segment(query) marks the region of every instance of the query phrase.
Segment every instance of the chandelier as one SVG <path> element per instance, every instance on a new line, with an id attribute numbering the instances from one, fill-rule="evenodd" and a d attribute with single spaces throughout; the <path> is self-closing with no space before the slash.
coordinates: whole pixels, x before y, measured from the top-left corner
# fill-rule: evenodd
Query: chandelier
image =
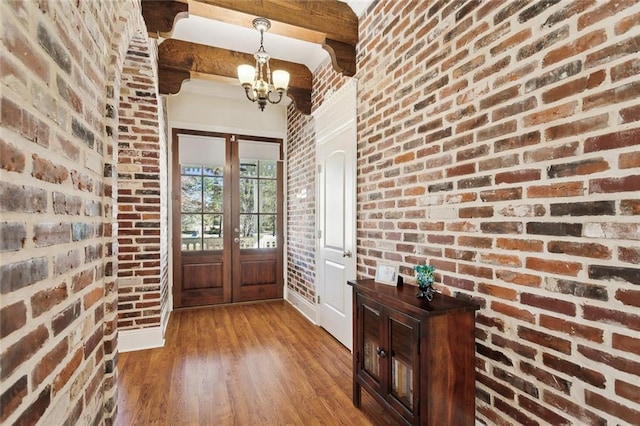
<path id="1" fill-rule="evenodd" d="M 257 18 L 253 20 L 253 27 L 260 32 L 260 46 L 258 50 L 254 55 L 256 63 L 255 67 L 246 64 L 238 66 L 237 70 L 238 74 L 238 78 L 243 88 L 248 99 L 253 102 L 257 102 L 260 110 L 263 111 L 267 103 L 277 104 L 281 101 L 289 83 L 289 73 L 283 70 L 276 70 L 271 74 L 269 62 L 270 56 L 265 50 L 263 44 L 264 33 L 269 29 L 271 25 L 269 20 L 265 18 Z M 272 95 L 277 95 L 277 99 L 272 99 Z"/>

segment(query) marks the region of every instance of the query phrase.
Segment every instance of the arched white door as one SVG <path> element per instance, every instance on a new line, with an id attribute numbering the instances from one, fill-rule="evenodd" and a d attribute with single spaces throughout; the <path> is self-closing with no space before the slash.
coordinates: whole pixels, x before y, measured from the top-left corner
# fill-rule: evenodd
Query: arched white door
<path id="1" fill-rule="evenodd" d="M 356 89 L 354 81 L 334 95 L 316 117 L 316 123 L 318 178 L 318 232 L 316 264 L 317 287 L 319 299 L 318 323 L 349 349 L 352 350 L 352 289 L 347 284 L 347 280 L 356 278 L 356 124 L 356 110 L 355 103 Z"/>

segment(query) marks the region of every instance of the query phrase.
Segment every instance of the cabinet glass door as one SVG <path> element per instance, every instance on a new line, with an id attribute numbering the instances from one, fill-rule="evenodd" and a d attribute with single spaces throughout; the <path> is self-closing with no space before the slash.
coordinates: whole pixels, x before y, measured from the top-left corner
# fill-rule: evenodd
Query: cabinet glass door
<path id="1" fill-rule="evenodd" d="M 416 366 L 418 338 L 417 330 L 418 324 L 412 324 L 413 321 L 405 317 L 393 316 L 390 314 L 389 318 L 390 360 L 391 395 L 405 407 L 413 412 L 414 404 L 414 385 L 416 381 L 414 378 L 418 372 L 413 370 Z"/>
<path id="2" fill-rule="evenodd" d="M 363 326 L 363 331 L 362 335 L 363 339 L 363 369 L 377 381 L 379 381 L 380 371 L 380 313 L 369 306 L 362 304 Z"/>

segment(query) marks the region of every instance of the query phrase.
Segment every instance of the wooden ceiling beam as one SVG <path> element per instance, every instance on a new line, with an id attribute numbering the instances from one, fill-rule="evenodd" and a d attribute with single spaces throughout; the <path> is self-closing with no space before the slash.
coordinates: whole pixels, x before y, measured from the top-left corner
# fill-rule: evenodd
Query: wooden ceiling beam
<path id="1" fill-rule="evenodd" d="M 251 28 L 253 18 L 258 17 L 264 17 L 270 20 L 272 24 L 270 32 L 298 39 L 320 44 L 330 55 L 334 69 L 346 76 L 354 76 L 356 71 L 356 47 L 358 40 L 358 18 L 352 10 L 346 3 L 336 0 L 242 0 L 189 0 L 191 13 L 196 15 Z"/>
<path id="2" fill-rule="evenodd" d="M 150 36 L 155 37 L 162 36 L 168 39 L 176 21 L 191 14 L 250 28 L 255 17 L 264 17 L 270 20 L 272 24 L 270 32 L 297 39 L 319 44 L 329 53 L 335 70 L 347 76 L 355 76 L 356 66 L 356 47 L 358 39 L 358 18 L 347 4 L 336 0 L 193 0 L 171 1 L 142 0 L 142 13 Z"/>
<path id="3" fill-rule="evenodd" d="M 190 80 L 191 76 L 189 71 L 173 69 L 161 66 L 158 67 L 159 90 L 160 94 L 168 95 L 177 94 L 180 90 L 183 82 Z"/>
<path id="4" fill-rule="evenodd" d="M 346 76 L 354 76 L 356 72 L 356 61 L 355 63 L 356 52 L 355 47 L 347 43 L 343 43 L 335 40 L 326 39 L 322 46 L 330 55 L 332 61 L 332 65 L 335 71 L 341 73 Z"/>
<path id="5" fill-rule="evenodd" d="M 181 71 L 182 77 L 187 78 L 184 73 L 189 73 L 190 77 L 193 73 L 215 76 L 227 77 L 237 80 L 237 67 L 242 64 L 255 64 L 254 55 L 178 40 L 170 39 L 162 42 L 158 48 L 158 56 L 159 68 L 165 70 L 166 82 L 161 81 L 161 87 L 175 89 L 175 78 L 179 78 L 179 74 L 167 72 L 168 70 Z M 272 70 L 282 69 L 290 73 L 290 86 L 286 94 L 294 100 L 297 109 L 304 114 L 311 114 L 311 101 L 312 75 L 308 68 L 303 65 L 275 59 L 271 59 L 270 62 Z"/>
<path id="6" fill-rule="evenodd" d="M 178 1 L 166 1 L 142 0 L 141 4 L 142 14 L 146 25 L 149 36 L 155 38 L 162 37 L 167 38 L 171 36 L 176 21 L 189 16 L 189 4 Z"/>
<path id="7" fill-rule="evenodd" d="M 356 75 L 356 46 L 358 39 L 358 19 L 347 4 L 336 0 L 188 0 L 170 1 L 142 0 L 142 12 L 150 37 L 169 37 L 177 20 L 192 14 L 251 28 L 254 17 L 265 17 L 273 23 L 270 32 L 319 44 L 329 52 L 335 70 L 347 76 Z M 180 89 L 182 82 L 194 75 L 218 76 L 235 79 L 238 65 L 247 63 L 254 64 L 253 55 L 202 45 L 169 39 L 159 45 L 159 68 L 161 93 L 168 94 L 177 93 Z M 306 114 L 311 113 L 311 100 L 312 74 L 304 65 L 271 59 L 272 69 L 283 69 L 289 72 L 291 77 L 288 94 L 294 101 L 297 109 Z"/>
<path id="8" fill-rule="evenodd" d="M 355 46 L 358 41 L 358 18 L 346 3 L 336 0 L 241 0 L 190 0 L 193 10 L 202 13 L 206 13 L 210 18 L 245 26 L 251 28 L 253 18 L 258 17 L 264 17 L 268 19 L 275 25 L 269 31 L 281 33 L 277 31 L 294 31 L 291 27 L 315 33 L 317 37 L 306 41 L 319 42 L 316 34 L 321 34 L 326 38 Z M 204 9 L 196 7 L 197 2 L 211 7 L 208 12 Z M 284 35 L 295 37 L 295 34 L 285 34 Z M 285 24 L 278 29 L 278 24 Z"/>

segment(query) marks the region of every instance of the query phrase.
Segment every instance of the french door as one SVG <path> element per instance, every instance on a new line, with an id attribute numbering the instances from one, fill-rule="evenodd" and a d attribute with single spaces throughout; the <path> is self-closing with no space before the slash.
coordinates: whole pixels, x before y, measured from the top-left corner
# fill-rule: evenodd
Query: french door
<path id="1" fill-rule="evenodd" d="M 173 129 L 173 233 L 174 306 L 178 308 L 215 304 L 281 298 L 283 290 L 283 239 L 282 220 L 283 198 L 282 141 L 277 139 L 250 137 L 229 134 Z"/>

